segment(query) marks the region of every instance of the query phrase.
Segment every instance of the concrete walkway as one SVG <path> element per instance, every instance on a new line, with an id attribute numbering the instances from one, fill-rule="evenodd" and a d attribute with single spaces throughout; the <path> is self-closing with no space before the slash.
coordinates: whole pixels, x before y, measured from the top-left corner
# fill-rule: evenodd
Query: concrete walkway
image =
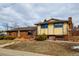
<path id="1" fill-rule="evenodd" d="M 8 46 L 16 43 L 14 42 L 10 42 L 12 43 L 8 43 L 0 45 L 0 48 L 2 48 L 6 46 Z"/>
<path id="2" fill-rule="evenodd" d="M 8 49 L 0 48 L 0 56 L 48 56 L 46 55 L 36 53 L 28 52 L 20 51 Z"/>
<path id="3" fill-rule="evenodd" d="M 15 44 L 20 43 L 20 41 L 16 41 L 18 42 L 12 42 L 4 44 L 2 44 L 1 43 L 0 48 L 4 48 L 3 47 Z"/>

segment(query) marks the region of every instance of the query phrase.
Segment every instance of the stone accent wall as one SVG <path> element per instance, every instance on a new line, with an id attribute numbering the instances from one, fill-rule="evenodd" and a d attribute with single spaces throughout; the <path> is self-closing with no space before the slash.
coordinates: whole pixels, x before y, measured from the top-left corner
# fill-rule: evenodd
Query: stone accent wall
<path id="1" fill-rule="evenodd" d="M 72 17 L 69 17 L 68 20 L 69 29 L 68 30 L 68 41 L 69 41 L 73 40 L 71 38 L 73 37 L 72 33 L 73 35 L 73 28 Z"/>
<path id="2" fill-rule="evenodd" d="M 65 41 L 68 41 L 68 35 L 65 35 L 64 38 Z"/>
<path id="3" fill-rule="evenodd" d="M 68 20 L 69 29 L 68 30 L 68 35 L 71 36 L 72 36 L 73 25 L 72 21 L 72 17 L 69 17 Z"/>

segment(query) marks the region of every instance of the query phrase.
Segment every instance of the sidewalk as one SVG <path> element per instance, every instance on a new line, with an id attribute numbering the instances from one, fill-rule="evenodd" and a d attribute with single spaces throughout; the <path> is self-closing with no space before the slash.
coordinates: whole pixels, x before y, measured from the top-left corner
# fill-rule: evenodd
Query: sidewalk
<path id="1" fill-rule="evenodd" d="M 79 42 L 78 42 L 66 41 L 54 40 L 46 40 L 52 42 L 63 43 L 74 43 L 79 44 Z"/>

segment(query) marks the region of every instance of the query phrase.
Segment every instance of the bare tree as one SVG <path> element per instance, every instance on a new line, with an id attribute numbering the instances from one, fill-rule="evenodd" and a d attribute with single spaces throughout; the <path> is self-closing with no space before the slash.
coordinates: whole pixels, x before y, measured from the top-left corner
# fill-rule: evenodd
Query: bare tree
<path id="1" fill-rule="evenodd" d="M 2 23 L 2 26 L 6 29 L 4 30 L 8 30 L 13 28 L 15 27 L 11 26 L 7 23 Z"/>
<path id="2" fill-rule="evenodd" d="M 24 23 L 22 24 L 26 27 L 29 27 L 31 25 L 28 23 Z"/>
<path id="3" fill-rule="evenodd" d="M 14 22 L 12 26 L 14 28 L 18 28 L 19 27 L 18 23 Z"/>
<path id="4" fill-rule="evenodd" d="M 19 24 L 15 22 L 13 25 L 13 28 L 17 28 L 18 30 L 17 29 L 18 33 L 17 36 L 20 37 L 20 32 L 19 28 L 20 28 Z"/>
<path id="5" fill-rule="evenodd" d="M 2 23 L 2 25 L 5 29 L 6 30 L 10 29 L 9 28 L 9 27 L 8 23 Z"/>

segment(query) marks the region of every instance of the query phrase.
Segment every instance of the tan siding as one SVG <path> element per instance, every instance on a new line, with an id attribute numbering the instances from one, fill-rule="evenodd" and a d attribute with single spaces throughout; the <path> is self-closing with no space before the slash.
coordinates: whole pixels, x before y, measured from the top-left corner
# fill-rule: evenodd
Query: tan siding
<path id="1" fill-rule="evenodd" d="M 68 31 L 68 24 L 66 23 L 65 22 L 63 27 L 64 31 L 64 35 L 67 35 Z"/>
<path id="2" fill-rule="evenodd" d="M 37 27 L 37 35 L 40 35 L 41 33 L 41 26 L 39 24 Z"/>
<path id="3" fill-rule="evenodd" d="M 54 28 L 54 35 L 63 35 L 63 28 Z"/>
<path id="4" fill-rule="evenodd" d="M 68 31 L 67 33 L 68 29 L 68 24 L 66 23 L 64 23 L 63 28 L 54 28 L 54 25 L 52 24 L 48 24 L 48 28 L 41 28 L 40 24 L 39 26 L 38 24 L 37 30 L 37 34 L 40 35 L 44 34 L 49 35 L 67 35 Z"/>
<path id="5" fill-rule="evenodd" d="M 43 29 L 42 27 L 41 31 L 41 35 L 45 34 L 48 35 L 48 29 Z"/>
<path id="6" fill-rule="evenodd" d="M 48 35 L 53 35 L 53 28 L 54 30 L 53 24 L 49 24 L 48 27 Z"/>

